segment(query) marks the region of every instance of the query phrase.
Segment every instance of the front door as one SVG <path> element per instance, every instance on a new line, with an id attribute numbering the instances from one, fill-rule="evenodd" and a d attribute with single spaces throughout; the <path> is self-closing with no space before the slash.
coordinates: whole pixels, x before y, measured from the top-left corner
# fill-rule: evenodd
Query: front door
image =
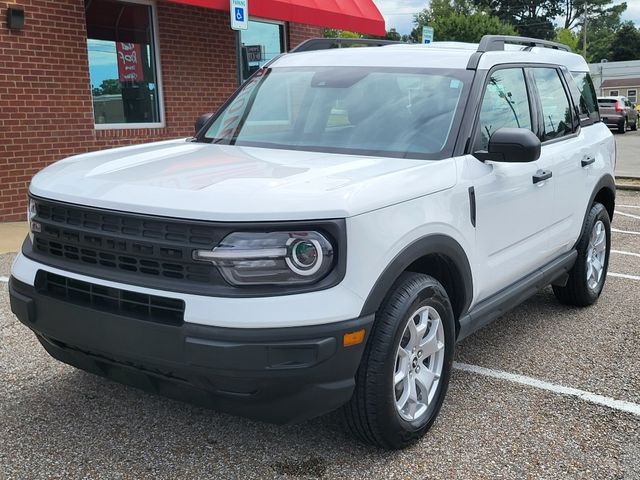
<path id="1" fill-rule="evenodd" d="M 517 163 L 505 163 L 488 160 L 483 163 L 470 156 L 467 163 L 470 171 L 462 173 L 470 176 L 475 190 L 476 206 L 476 242 L 477 300 L 481 300 L 524 277 L 543 264 L 548 254 L 548 239 L 547 230 L 552 221 L 553 186 L 550 180 L 535 181 L 542 168 L 539 162 Z M 492 72 L 486 85 L 473 143 L 473 151 L 486 150 L 491 136 L 497 129 L 505 127 L 532 129 L 532 107 L 523 68 L 502 68 Z"/>

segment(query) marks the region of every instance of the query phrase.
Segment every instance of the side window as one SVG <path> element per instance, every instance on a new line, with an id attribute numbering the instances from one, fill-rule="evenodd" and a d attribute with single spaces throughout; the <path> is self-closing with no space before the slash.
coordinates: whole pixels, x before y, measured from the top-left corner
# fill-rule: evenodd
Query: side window
<path id="1" fill-rule="evenodd" d="M 627 91 L 627 96 L 629 100 L 632 104 L 636 104 L 637 102 L 637 90 L 635 89 L 630 89 L 628 90 Z"/>
<path id="2" fill-rule="evenodd" d="M 592 122 L 599 121 L 599 114 L 597 102 L 597 98 L 593 84 L 589 73 L 585 72 L 571 72 L 574 82 L 568 79 L 574 103 L 578 109 L 581 122 L 582 125 L 589 124 Z"/>
<path id="3" fill-rule="evenodd" d="M 505 127 L 532 129 L 530 107 L 524 73 L 520 68 L 499 69 L 492 73 L 486 87 L 480 112 L 477 132 L 474 145 L 474 151 L 487 150 L 490 137 L 497 129 Z"/>
<path id="4" fill-rule="evenodd" d="M 541 141 L 546 141 L 562 137 L 572 133 L 572 114 L 570 104 L 558 72 L 556 69 L 548 68 L 533 68 L 532 70 L 541 102 L 543 120 L 541 136 Z"/>

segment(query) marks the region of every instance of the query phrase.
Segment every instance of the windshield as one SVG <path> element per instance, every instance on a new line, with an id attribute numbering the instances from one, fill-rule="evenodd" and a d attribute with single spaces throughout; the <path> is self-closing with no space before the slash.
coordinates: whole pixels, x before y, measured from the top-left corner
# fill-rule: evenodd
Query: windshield
<path id="1" fill-rule="evenodd" d="M 342 67 L 317 67 L 313 68 L 278 68 L 267 70 L 249 80 L 232 100 L 219 112 L 201 140 L 220 144 L 409 158 L 443 158 L 450 155 L 455 137 L 452 131 L 464 104 L 463 98 L 471 79 L 471 73 L 463 70 Z"/>

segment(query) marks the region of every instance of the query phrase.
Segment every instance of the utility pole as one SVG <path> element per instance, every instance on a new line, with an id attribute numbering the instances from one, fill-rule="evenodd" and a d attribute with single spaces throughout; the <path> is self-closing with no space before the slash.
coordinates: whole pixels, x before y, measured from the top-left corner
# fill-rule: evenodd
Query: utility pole
<path id="1" fill-rule="evenodd" d="M 584 7 L 583 33 L 583 55 L 586 60 L 587 57 L 587 19 L 588 17 L 587 12 L 588 8 L 587 1 L 585 0 Z"/>

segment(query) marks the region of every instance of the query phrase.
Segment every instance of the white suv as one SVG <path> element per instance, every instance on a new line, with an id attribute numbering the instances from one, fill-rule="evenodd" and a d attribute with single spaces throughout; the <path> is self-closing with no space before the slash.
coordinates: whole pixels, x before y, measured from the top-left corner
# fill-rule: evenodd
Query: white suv
<path id="1" fill-rule="evenodd" d="M 368 48 L 321 49 L 330 41 L 314 41 L 280 57 L 255 74 L 192 138 L 108 150 L 69 158 L 44 169 L 30 183 L 30 234 L 13 266 L 10 290 L 12 309 L 52 356 L 71 365 L 132 385 L 238 414 L 274 422 L 299 421 L 343 407 L 349 427 L 363 440 L 387 448 L 402 448 L 422 436 L 436 419 L 449 381 L 456 343 L 550 283 L 560 302 L 584 307 L 598 300 L 606 278 L 615 195 L 614 176 L 615 148 L 611 132 L 600 120 L 586 61 L 557 44 L 524 38 L 487 36 L 478 44 L 391 45 Z"/>

